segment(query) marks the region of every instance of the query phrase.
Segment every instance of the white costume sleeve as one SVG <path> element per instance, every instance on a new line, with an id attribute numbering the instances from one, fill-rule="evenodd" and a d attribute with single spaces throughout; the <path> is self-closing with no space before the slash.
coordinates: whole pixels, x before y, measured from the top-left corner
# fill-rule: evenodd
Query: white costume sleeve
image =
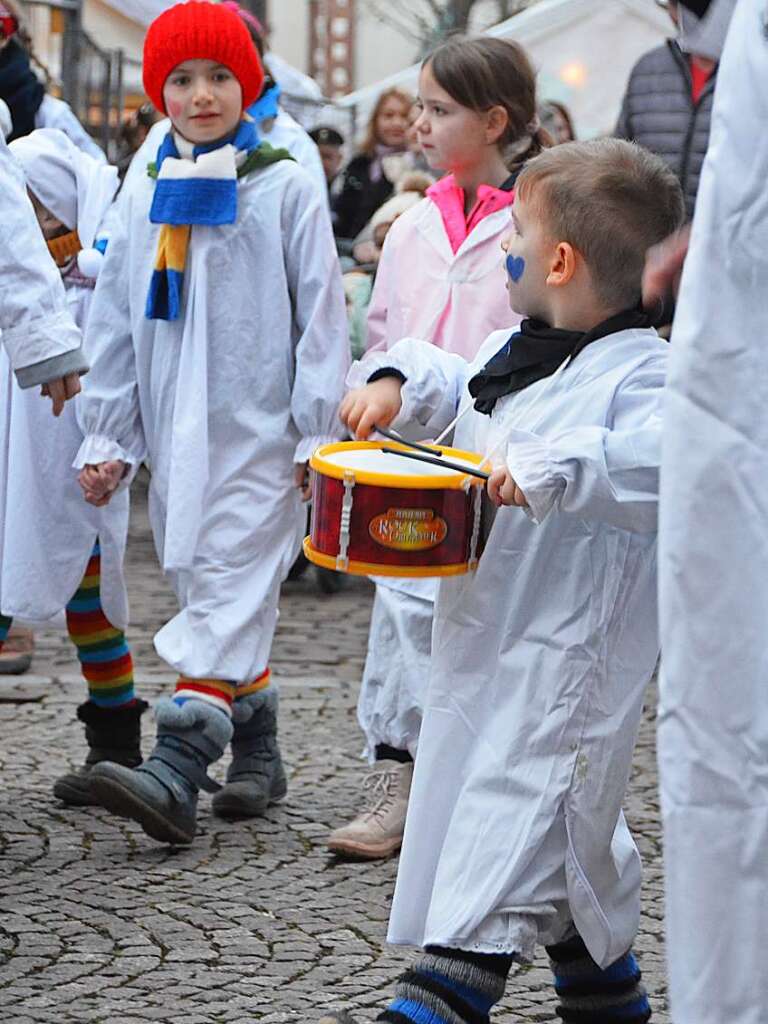
<path id="1" fill-rule="evenodd" d="M 506 462 L 511 474 L 526 497 L 531 518 L 540 524 L 555 506 L 560 512 L 603 522 L 624 529 L 642 533 L 655 532 L 657 528 L 659 477 L 662 429 L 661 410 L 666 360 L 647 365 L 636 372 L 619 388 L 615 397 L 616 411 L 611 427 L 586 426 L 573 428 L 549 439 L 517 429 L 509 433 Z"/>
<path id="2" fill-rule="evenodd" d="M 395 429 L 400 429 L 409 424 L 418 424 L 427 431 L 427 436 L 438 435 L 454 418 L 469 379 L 476 368 L 458 355 L 446 352 L 423 340 L 404 337 L 389 350 L 370 353 L 364 359 L 353 364 L 347 378 L 347 388 L 362 387 L 377 370 L 387 368 L 396 370 L 406 378 L 401 391 L 402 409 L 391 425 Z"/>
<path id="3" fill-rule="evenodd" d="M 10 153 L 4 141 L 0 138 L 0 325 L 2 341 L 21 387 L 30 387 L 51 381 L 71 372 L 85 372 L 88 368 L 81 345 L 81 336 L 68 310 L 61 277 L 47 250 L 25 189 L 21 169 Z"/>
<path id="4" fill-rule="evenodd" d="M 35 118 L 35 128 L 53 128 L 62 131 L 79 149 L 103 163 L 107 160 L 105 153 L 84 128 L 69 105 L 62 100 L 47 94 L 43 99 Z"/>
<path id="5" fill-rule="evenodd" d="M 298 338 L 295 351 L 295 375 L 291 401 L 291 415 L 301 436 L 294 455 L 295 463 L 306 462 L 318 445 L 339 439 L 343 429 L 337 415 L 350 356 L 347 316 L 342 282 L 325 199 L 308 176 L 303 175 L 294 179 L 288 192 L 283 217 L 283 249 L 289 287 L 293 304 L 295 329 Z"/>
<path id="6" fill-rule="evenodd" d="M 128 301 L 126 225 L 121 217 L 114 220 L 112 233 L 94 295 L 87 324 L 86 343 L 92 358 L 92 373 L 84 388 L 77 407 L 78 421 L 85 438 L 74 461 L 75 468 L 119 458 L 136 469 L 146 454 L 139 404 L 134 351 L 132 343 Z"/>

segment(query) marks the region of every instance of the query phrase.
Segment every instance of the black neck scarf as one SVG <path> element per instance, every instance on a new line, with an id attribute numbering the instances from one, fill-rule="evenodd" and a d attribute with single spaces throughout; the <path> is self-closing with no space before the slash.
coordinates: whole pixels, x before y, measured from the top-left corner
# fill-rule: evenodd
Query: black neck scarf
<path id="1" fill-rule="evenodd" d="M 468 384 L 470 393 L 475 400 L 474 407 L 480 413 L 491 415 L 498 399 L 508 394 L 515 393 L 552 374 L 568 357 L 571 361 L 592 342 L 616 332 L 634 328 L 649 327 L 652 318 L 639 308 L 616 314 L 586 332 L 564 330 L 551 327 L 542 321 L 531 319 L 523 319 L 518 332 L 512 335 L 504 346 Z"/>
<path id="2" fill-rule="evenodd" d="M 45 95 L 45 88 L 31 69 L 28 54 L 13 37 L 0 52 L 0 96 L 6 103 L 10 110 L 13 128 L 8 141 L 28 135 L 35 129 L 35 117 Z"/>

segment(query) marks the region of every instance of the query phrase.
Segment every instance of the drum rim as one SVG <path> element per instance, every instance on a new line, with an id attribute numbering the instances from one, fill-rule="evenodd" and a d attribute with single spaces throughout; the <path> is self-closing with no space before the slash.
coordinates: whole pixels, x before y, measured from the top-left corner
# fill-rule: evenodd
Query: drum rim
<path id="1" fill-rule="evenodd" d="M 396 442 L 347 441 L 330 443 L 318 447 L 310 458 L 310 468 L 324 476 L 343 481 L 350 472 L 353 476 L 356 484 L 411 490 L 434 489 L 462 490 L 468 486 L 484 486 L 484 481 L 468 474 L 458 474 L 454 470 L 444 475 L 433 474 L 427 475 L 409 474 L 407 477 L 367 470 L 361 470 L 346 468 L 327 461 L 324 456 L 345 450 L 379 450 L 384 447 L 410 450 L 407 444 L 400 444 Z M 460 458 L 475 465 L 482 463 L 484 457 L 479 454 L 441 445 L 437 447 L 449 457 Z"/>
<path id="2" fill-rule="evenodd" d="M 379 576 L 409 578 L 448 577 L 467 574 L 476 568 L 478 561 L 429 566 L 431 565 L 417 566 L 392 565 L 349 560 L 346 569 L 340 571 L 337 566 L 337 556 L 327 555 L 317 550 L 311 543 L 311 536 L 306 536 L 303 542 L 303 551 L 308 560 L 318 566 L 347 574 L 363 576 Z"/>

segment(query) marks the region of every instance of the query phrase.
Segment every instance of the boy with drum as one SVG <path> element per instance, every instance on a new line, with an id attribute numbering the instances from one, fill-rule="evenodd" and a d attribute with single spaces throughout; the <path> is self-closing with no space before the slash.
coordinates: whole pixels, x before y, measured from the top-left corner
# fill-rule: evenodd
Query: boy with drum
<path id="1" fill-rule="evenodd" d="M 621 810 L 645 688 L 657 661 L 656 542 L 662 399 L 668 349 L 639 309 L 644 253 L 680 225 L 684 211 L 679 184 L 660 159 L 626 141 L 602 140 L 559 146 L 531 160 L 518 179 L 511 229 L 503 242 L 510 305 L 526 317 L 517 333 L 493 332 L 473 363 L 410 339 L 352 369 L 353 390 L 342 404 L 342 419 L 362 439 L 378 424 L 418 422 L 437 435 L 461 411 L 454 444 L 486 454 L 493 469 L 487 490 L 498 510 L 476 573 L 441 580 L 435 614 L 433 661 L 389 932 L 389 942 L 425 947 L 425 955 L 399 980 L 394 1001 L 378 1020 L 487 1022 L 513 962 L 529 962 L 538 943 L 547 945 L 563 1022 L 643 1024 L 651 1013 L 632 948 L 639 920 L 640 859 Z M 363 385 L 372 374 L 390 369 L 392 374 Z"/>
<path id="2" fill-rule="evenodd" d="M 349 359 L 343 291 L 324 197 L 288 154 L 263 144 L 244 109 L 259 96 L 263 70 L 246 26 L 234 8 L 201 0 L 166 9 L 149 27 L 144 48 L 144 85 L 155 106 L 170 117 L 172 125 L 147 172 L 124 196 L 93 303 L 89 329 L 100 340 L 80 418 L 85 438 L 77 459 L 87 500 L 104 503 L 130 467 L 147 457 L 151 465 L 150 515 L 159 556 L 182 609 L 154 638 L 158 652 L 180 674 L 174 696 L 157 705 L 158 742 L 148 761 L 136 771 L 106 762 L 92 772 L 92 792 L 107 808 L 138 821 L 149 835 L 161 842 L 189 844 L 194 836 L 198 790 L 216 791 L 206 772 L 232 739 L 233 759 L 225 787 L 214 799 L 214 811 L 225 816 L 253 816 L 286 794 L 286 782 L 276 741 L 277 695 L 268 668 L 280 585 L 297 553 L 306 517 L 296 487 L 303 484 L 306 460 L 318 444 L 339 434 L 337 408 Z"/>

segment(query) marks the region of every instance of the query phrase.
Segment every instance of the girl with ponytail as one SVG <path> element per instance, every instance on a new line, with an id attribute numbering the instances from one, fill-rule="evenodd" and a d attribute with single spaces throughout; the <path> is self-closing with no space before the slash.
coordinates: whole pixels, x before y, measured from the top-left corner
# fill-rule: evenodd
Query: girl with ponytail
<path id="1" fill-rule="evenodd" d="M 548 142 L 538 123 L 534 70 L 521 46 L 501 39 L 453 37 L 424 60 L 419 81 L 420 116 L 414 125 L 430 168 L 448 173 L 428 189 L 425 198 L 397 219 L 386 237 L 369 309 L 367 352 L 386 350 L 405 337 L 421 339 L 471 360 L 490 332 L 516 325 L 503 284 L 501 239 L 508 230 L 516 177 L 526 160 L 538 154 Z M 330 835 L 328 846 L 335 854 L 373 859 L 392 855 L 401 845 L 431 652 L 431 632 L 436 583 L 430 579 L 395 579 L 376 579 L 376 594 L 358 714 L 370 767 L 364 788 L 375 795 L 375 805 Z M 358 375 L 364 378 L 365 360 Z"/>

